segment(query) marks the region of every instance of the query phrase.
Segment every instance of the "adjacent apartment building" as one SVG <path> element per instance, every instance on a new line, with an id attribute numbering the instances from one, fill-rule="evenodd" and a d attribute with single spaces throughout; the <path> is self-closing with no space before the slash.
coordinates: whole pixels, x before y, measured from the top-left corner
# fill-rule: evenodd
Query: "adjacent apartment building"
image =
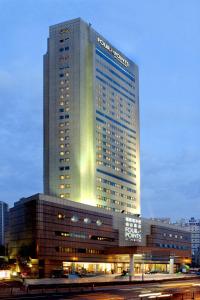
<path id="1" fill-rule="evenodd" d="M 51 26 L 48 41 L 48 48 L 44 58 L 44 190 L 46 194 L 77 202 L 111 210 L 117 212 L 122 212 L 140 215 L 140 168 L 139 135 L 139 110 L 138 87 L 138 66 L 128 58 L 89 25 L 79 18 Z"/>
<path id="2" fill-rule="evenodd" d="M 0 201 L 0 245 L 5 245 L 5 233 L 8 223 L 8 204 L 2 201 Z"/>

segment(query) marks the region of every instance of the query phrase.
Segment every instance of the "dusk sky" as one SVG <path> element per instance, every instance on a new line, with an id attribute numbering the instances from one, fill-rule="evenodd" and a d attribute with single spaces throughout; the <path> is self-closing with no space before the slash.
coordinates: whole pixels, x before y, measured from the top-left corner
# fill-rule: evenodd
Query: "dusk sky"
<path id="1" fill-rule="evenodd" d="M 43 100 L 43 55 L 47 49 L 48 26 L 74 18 L 80 17 L 91 23 L 94 29 L 100 33 L 130 58 L 139 66 L 140 80 L 140 123 L 141 145 L 141 199 L 143 216 L 151 217 L 168 216 L 174 219 L 183 217 L 188 218 L 192 216 L 200 218 L 200 60 L 200 0 L 194 0 L 55 0 L 0 0 L 0 26 L 1 30 L 0 57 L 0 109 L 1 113 L 0 124 L 0 200 L 8 202 L 10 206 L 21 197 L 25 197 L 43 191 L 42 176 L 43 160 L 42 156 L 43 140 L 42 118 Z"/>

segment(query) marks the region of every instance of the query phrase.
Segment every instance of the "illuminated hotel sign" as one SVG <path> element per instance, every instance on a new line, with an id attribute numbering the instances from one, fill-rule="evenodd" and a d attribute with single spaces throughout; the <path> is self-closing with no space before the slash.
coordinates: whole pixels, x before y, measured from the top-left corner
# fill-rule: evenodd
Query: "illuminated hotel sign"
<path id="1" fill-rule="evenodd" d="M 128 241 L 141 242 L 142 235 L 141 234 L 141 219 L 139 219 L 131 217 L 126 217 L 125 220 L 125 240 Z"/>
<path id="2" fill-rule="evenodd" d="M 117 52 L 109 45 L 104 41 L 98 37 L 97 39 L 98 43 L 111 53 L 117 60 L 125 66 L 127 67 L 129 66 L 129 62 L 125 59 Z"/>

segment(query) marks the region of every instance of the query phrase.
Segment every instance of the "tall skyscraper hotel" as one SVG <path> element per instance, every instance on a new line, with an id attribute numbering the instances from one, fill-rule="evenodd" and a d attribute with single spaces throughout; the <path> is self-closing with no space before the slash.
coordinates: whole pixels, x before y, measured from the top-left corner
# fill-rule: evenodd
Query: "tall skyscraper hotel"
<path id="1" fill-rule="evenodd" d="M 67 275 L 74 272 L 98 274 L 109 273 L 121 274 L 123 270 L 128 270 L 131 279 L 133 275 L 157 270 L 172 273 L 186 262 L 190 262 L 190 234 L 171 225 L 162 224 L 143 219 L 140 216 L 139 104 L 138 95 L 138 69 L 136 65 L 89 25 L 80 19 L 76 19 L 51 26 L 47 52 L 44 58 L 44 193 L 20 199 L 9 212 L 9 221 L 6 245 L 10 259 L 18 259 L 23 245 L 31 250 L 31 270 L 20 268 L 21 272 L 28 272 L 29 276 L 49 277 Z"/>
<path id="2" fill-rule="evenodd" d="M 48 41 L 48 49 L 44 59 L 44 193 L 85 204 L 108 209 L 112 211 L 128 213 L 140 215 L 140 167 L 139 132 L 138 69 L 136 65 L 89 25 L 79 18 L 55 25 L 50 27 L 50 35 Z"/>

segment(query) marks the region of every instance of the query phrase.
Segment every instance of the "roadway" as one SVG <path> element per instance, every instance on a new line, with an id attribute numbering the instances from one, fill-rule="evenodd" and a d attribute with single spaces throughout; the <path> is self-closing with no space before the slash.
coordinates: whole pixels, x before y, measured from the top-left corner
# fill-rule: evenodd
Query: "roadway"
<path id="1" fill-rule="evenodd" d="M 200 300 L 200 279 L 185 279 L 178 281 L 159 282 L 134 284 L 100 287 L 95 287 L 94 291 L 82 290 L 83 291 L 72 289 L 74 290 L 70 292 L 65 289 L 60 289 L 56 291 L 55 289 L 49 290 L 44 293 L 44 291 L 32 291 L 32 293 L 28 295 L 24 293 L 16 295 L 0 295 L 1 299 L 8 300 L 20 299 L 25 300 L 92 300 L 134 300 L 139 299 L 143 300 L 150 299 L 172 299 L 177 300 L 181 299 L 188 300 L 194 299 L 196 300 Z"/>

